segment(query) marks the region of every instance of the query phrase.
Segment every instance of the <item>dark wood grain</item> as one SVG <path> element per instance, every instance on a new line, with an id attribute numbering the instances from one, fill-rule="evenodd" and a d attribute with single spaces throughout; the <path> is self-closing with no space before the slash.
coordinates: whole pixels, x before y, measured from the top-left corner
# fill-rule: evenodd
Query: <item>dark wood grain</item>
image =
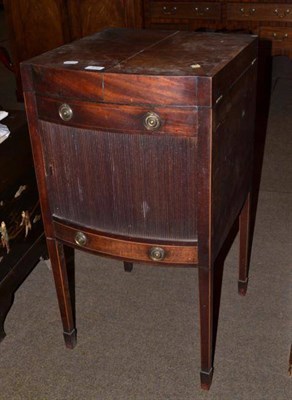
<path id="1" fill-rule="evenodd" d="M 199 284 L 199 301 L 200 305 L 201 345 L 201 370 L 200 374 L 201 378 L 201 385 L 202 389 L 209 390 L 212 381 L 213 371 L 213 273 L 214 275 L 213 268 L 199 268 L 198 272 Z"/>
<path id="2" fill-rule="evenodd" d="M 12 51 L 13 67 L 16 77 L 18 98 L 22 100 L 22 88 L 19 63 L 23 61 L 49 50 L 98 31 L 103 28 L 111 26 L 119 27 L 138 28 L 142 26 L 142 10 L 140 0 L 81 0 L 49 0 L 51 1 L 41 0 L 37 1 L 33 0 L 3 0 L 4 9 L 10 33 L 10 39 Z"/>
<path id="3" fill-rule="evenodd" d="M 227 7 L 227 20 L 244 21 L 259 21 L 277 22 L 281 21 L 286 22 L 292 22 L 292 17 L 291 10 L 289 4 L 281 2 L 274 2 L 269 4 L 267 3 L 261 4 L 261 2 L 251 3 L 251 2 L 246 4 L 243 2 L 234 3 L 228 2 Z"/>
<path id="4" fill-rule="evenodd" d="M 128 240 L 120 239 L 104 234 L 100 234 L 92 233 L 91 230 L 81 227 L 82 232 L 86 235 L 87 240 L 85 245 L 81 246 L 77 245 L 75 241 L 76 233 L 81 230 L 76 225 L 73 227 L 55 220 L 54 224 L 55 234 L 56 238 L 63 242 L 81 249 L 92 251 L 105 256 L 109 256 L 124 260 L 125 260 L 155 264 L 155 261 L 150 259 L 149 254 L 151 248 L 159 246 L 163 248 L 165 252 L 165 258 L 159 262 L 159 264 L 178 265 L 191 265 L 196 264 L 198 259 L 196 243 L 185 245 L 178 245 L 162 244 L 158 241 L 152 242 L 140 242 L 136 240 Z"/>
<path id="5" fill-rule="evenodd" d="M 48 197 L 48 190 L 47 190 L 45 174 L 44 175 L 45 168 L 41 138 L 38 132 L 38 122 L 37 117 L 35 96 L 31 93 L 27 92 L 24 96 L 28 124 L 31 141 L 33 159 L 35 168 L 35 172 L 38 188 L 40 199 L 40 203 L 44 225 L 44 229 L 46 237 L 49 238 L 53 237 L 52 224 L 52 219 Z M 28 79 L 27 75 L 24 73 L 26 79 Z"/>
<path id="6" fill-rule="evenodd" d="M 12 53 L 13 67 L 16 77 L 18 99 L 22 98 L 22 91 L 20 71 L 20 62 L 54 48 L 70 41 L 70 30 L 66 12 L 63 6 L 64 0 L 53 0 L 49 2 L 45 0 L 41 0 L 36 3 L 34 0 L 17 0 L 12 2 L 9 0 L 4 0 L 4 8 L 10 32 L 10 37 Z"/>
<path id="7" fill-rule="evenodd" d="M 252 64 L 249 69 L 232 87 L 229 93 L 217 106 L 214 120 L 215 124 L 213 134 L 212 165 L 212 234 L 213 252 L 216 257 L 233 224 L 242 207 L 251 186 L 253 158 L 253 140 L 255 116 L 256 84 L 256 65 Z"/>
<path id="8" fill-rule="evenodd" d="M 145 106 L 110 104 L 99 104 L 83 102 L 69 101 L 65 98 L 56 100 L 37 96 L 37 103 L 38 115 L 41 120 L 55 123 L 61 125 L 99 130 L 99 129 L 109 131 L 138 133 L 151 136 L 162 135 L 193 137 L 197 137 L 197 107 L 175 107 Z M 159 117 L 161 125 L 157 130 L 151 132 L 145 127 L 144 123 L 148 112 L 152 111 Z M 61 119 L 59 113 L 59 109 L 63 103 L 69 104 L 73 112 L 71 120 L 67 122 Z"/>
<path id="9" fill-rule="evenodd" d="M 250 255 L 250 224 L 251 202 L 251 195 L 249 194 L 244 204 L 240 214 L 239 223 L 240 242 L 239 255 L 239 271 L 238 290 L 240 295 L 246 295 L 248 280 L 248 275 Z"/>
<path id="10" fill-rule="evenodd" d="M 153 1 L 150 3 L 151 11 L 151 15 L 153 19 L 160 19 L 175 18 L 176 20 L 180 19 L 211 20 L 221 20 L 221 6 L 220 2 L 183 2 L 179 1 L 175 2 L 169 1 L 164 2 L 158 1 Z"/>
<path id="11" fill-rule="evenodd" d="M 140 0 L 84 0 L 80 1 L 76 0 L 71 0 L 66 4 L 70 18 L 72 40 L 80 38 L 94 33 L 109 26 L 116 27 L 138 28 L 142 26 L 142 12 Z"/>
<path id="12" fill-rule="evenodd" d="M 195 208 L 197 188 L 196 183 L 196 139 L 189 138 L 155 135 L 134 135 L 127 133 L 115 133 L 81 130 L 42 122 L 41 127 L 49 199 L 52 214 L 88 227 L 93 227 L 103 232 L 122 234 L 131 237 L 184 240 L 197 240 Z M 79 163 L 81 159 L 86 159 L 86 163 Z"/>
<path id="13" fill-rule="evenodd" d="M 53 271 L 54 277 L 56 284 L 56 289 L 63 326 L 63 334 L 66 346 L 66 347 L 71 349 L 74 348 L 77 342 L 77 332 L 75 326 L 75 320 L 73 299 L 71 293 L 69 285 L 69 275 L 68 271 L 67 262 L 65 258 L 65 253 L 64 246 L 59 242 L 55 240 L 48 238 L 47 241 L 47 245 L 50 256 L 50 259 L 53 266 Z"/>

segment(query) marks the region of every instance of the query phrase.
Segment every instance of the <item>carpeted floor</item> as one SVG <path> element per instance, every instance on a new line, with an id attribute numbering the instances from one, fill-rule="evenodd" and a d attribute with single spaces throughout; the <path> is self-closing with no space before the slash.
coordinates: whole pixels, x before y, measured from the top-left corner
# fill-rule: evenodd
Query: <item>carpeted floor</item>
<path id="1" fill-rule="evenodd" d="M 292 65 L 288 60 L 280 57 L 274 60 L 273 89 L 255 229 L 248 291 L 246 297 L 240 297 L 237 293 L 238 242 L 236 238 L 225 262 L 213 382 L 210 392 L 201 391 L 199 382 L 200 360 L 198 310 L 197 270 L 154 267 L 135 265 L 132 273 L 125 273 L 121 262 L 96 257 L 92 255 L 76 252 L 76 294 L 78 345 L 74 350 L 65 349 L 51 270 L 45 262 L 40 263 L 17 292 L 14 304 L 8 315 L 5 326 L 7 336 L 0 346 L 0 400 L 205 400 L 284 400 L 292 398 L 292 379 L 287 376 L 292 327 L 292 284 L 291 267 L 292 253 L 291 244 L 292 174 L 291 165 L 292 143 Z M 13 106 L 13 80 L 0 64 L 0 105 Z"/>

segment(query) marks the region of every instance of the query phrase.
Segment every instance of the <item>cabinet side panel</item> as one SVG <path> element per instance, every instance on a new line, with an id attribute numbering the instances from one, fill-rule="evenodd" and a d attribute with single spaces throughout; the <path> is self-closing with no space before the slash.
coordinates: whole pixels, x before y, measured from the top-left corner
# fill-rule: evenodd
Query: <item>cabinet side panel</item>
<path id="1" fill-rule="evenodd" d="M 46 160 L 46 172 L 52 213 L 57 217 L 90 228 L 94 228 L 100 231 L 132 237 L 177 240 L 197 240 L 195 207 L 196 201 L 196 138 L 118 133 L 100 132 L 62 126 L 41 121 L 43 146 Z"/>
<path id="2" fill-rule="evenodd" d="M 255 101 L 256 97 L 255 91 L 256 83 L 256 63 L 243 75 L 231 89 L 224 100 L 214 109 L 213 128 L 212 175 L 212 222 L 213 254 L 216 255 L 238 215 L 246 197 L 251 188 L 251 184 L 253 157 L 253 145 Z"/>

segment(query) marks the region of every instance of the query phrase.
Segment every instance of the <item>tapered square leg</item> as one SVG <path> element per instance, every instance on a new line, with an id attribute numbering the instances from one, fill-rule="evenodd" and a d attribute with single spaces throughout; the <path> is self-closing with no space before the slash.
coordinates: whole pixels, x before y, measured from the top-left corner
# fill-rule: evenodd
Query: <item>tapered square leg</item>
<path id="1" fill-rule="evenodd" d="M 199 289 L 200 311 L 200 326 L 201 348 L 201 388 L 205 390 L 209 390 L 212 381 L 213 371 L 213 350 L 214 346 L 213 339 L 213 268 L 207 268 L 199 267 L 198 271 L 199 281 Z"/>
<path id="2" fill-rule="evenodd" d="M 63 245 L 55 240 L 51 239 L 47 239 L 47 243 L 49 255 L 51 261 L 55 284 L 63 327 L 63 333 L 66 347 L 71 349 L 75 347 L 77 340 L 77 333 L 75 325 L 74 301 L 68 277 L 68 266 L 67 264 Z"/>
<path id="3" fill-rule="evenodd" d="M 248 282 L 249 257 L 250 255 L 250 234 L 249 236 L 250 230 L 250 205 L 251 201 L 250 197 L 250 193 L 249 193 L 240 214 L 239 221 L 239 242 L 240 240 L 239 249 L 239 273 L 238 288 L 239 294 L 244 296 L 246 294 Z"/>
<path id="4" fill-rule="evenodd" d="M 70 332 L 66 332 L 64 331 L 63 333 L 65 345 L 67 348 L 72 349 L 76 346 L 77 342 L 77 333 L 76 329 L 74 329 Z"/>
<path id="5" fill-rule="evenodd" d="M 204 390 L 209 390 L 211 386 L 213 375 L 213 367 L 209 372 L 201 371 L 200 374 L 201 388 Z"/>

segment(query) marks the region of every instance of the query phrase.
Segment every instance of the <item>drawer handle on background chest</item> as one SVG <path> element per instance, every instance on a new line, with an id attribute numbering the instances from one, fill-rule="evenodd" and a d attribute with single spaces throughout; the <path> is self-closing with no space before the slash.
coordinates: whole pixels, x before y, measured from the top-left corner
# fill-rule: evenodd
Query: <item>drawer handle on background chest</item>
<path id="1" fill-rule="evenodd" d="M 157 247 L 152 247 L 149 252 L 149 257 L 154 261 L 162 261 L 165 257 L 165 250 L 163 248 Z"/>
<path id="2" fill-rule="evenodd" d="M 245 8 L 241 8 L 240 11 L 243 16 L 248 17 L 254 14 L 255 14 L 256 10 L 255 8 L 249 8 L 247 11 Z"/>
<path id="3" fill-rule="evenodd" d="M 176 14 L 177 10 L 177 7 L 170 7 L 164 6 L 162 9 L 163 14 L 169 15 L 173 15 Z"/>
<path id="4" fill-rule="evenodd" d="M 71 120 L 71 119 L 73 115 L 73 111 L 69 105 L 67 104 L 62 104 L 59 108 L 59 115 L 62 120 L 67 121 Z"/>
<path id="5" fill-rule="evenodd" d="M 275 9 L 274 12 L 279 18 L 283 18 L 289 15 L 290 11 L 290 9 L 283 10 L 283 11 L 280 9 Z"/>
<path id="6" fill-rule="evenodd" d="M 274 32 L 273 35 L 274 40 L 277 41 L 282 41 L 288 38 L 288 33 L 281 35 L 283 36 L 278 36 L 278 34 Z"/>
<path id="7" fill-rule="evenodd" d="M 152 131 L 159 129 L 161 125 L 161 121 L 160 118 L 156 113 L 152 112 L 148 112 L 144 118 L 144 119 L 143 123 L 146 129 Z"/>
<path id="8" fill-rule="evenodd" d="M 84 233 L 79 231 L 75 235 L 75 243 L 80 246 L 85 246 L 87 242 L 87 238 L 85 234 Z"/>
<path id="9" fill-rule="evenodd" d="M 204 16 L 204 15 L 209 13 L 210 9 L 209 7 L 202 8 L 196 7 L 193 10 L 196 14 L 200 16 Z"/>

